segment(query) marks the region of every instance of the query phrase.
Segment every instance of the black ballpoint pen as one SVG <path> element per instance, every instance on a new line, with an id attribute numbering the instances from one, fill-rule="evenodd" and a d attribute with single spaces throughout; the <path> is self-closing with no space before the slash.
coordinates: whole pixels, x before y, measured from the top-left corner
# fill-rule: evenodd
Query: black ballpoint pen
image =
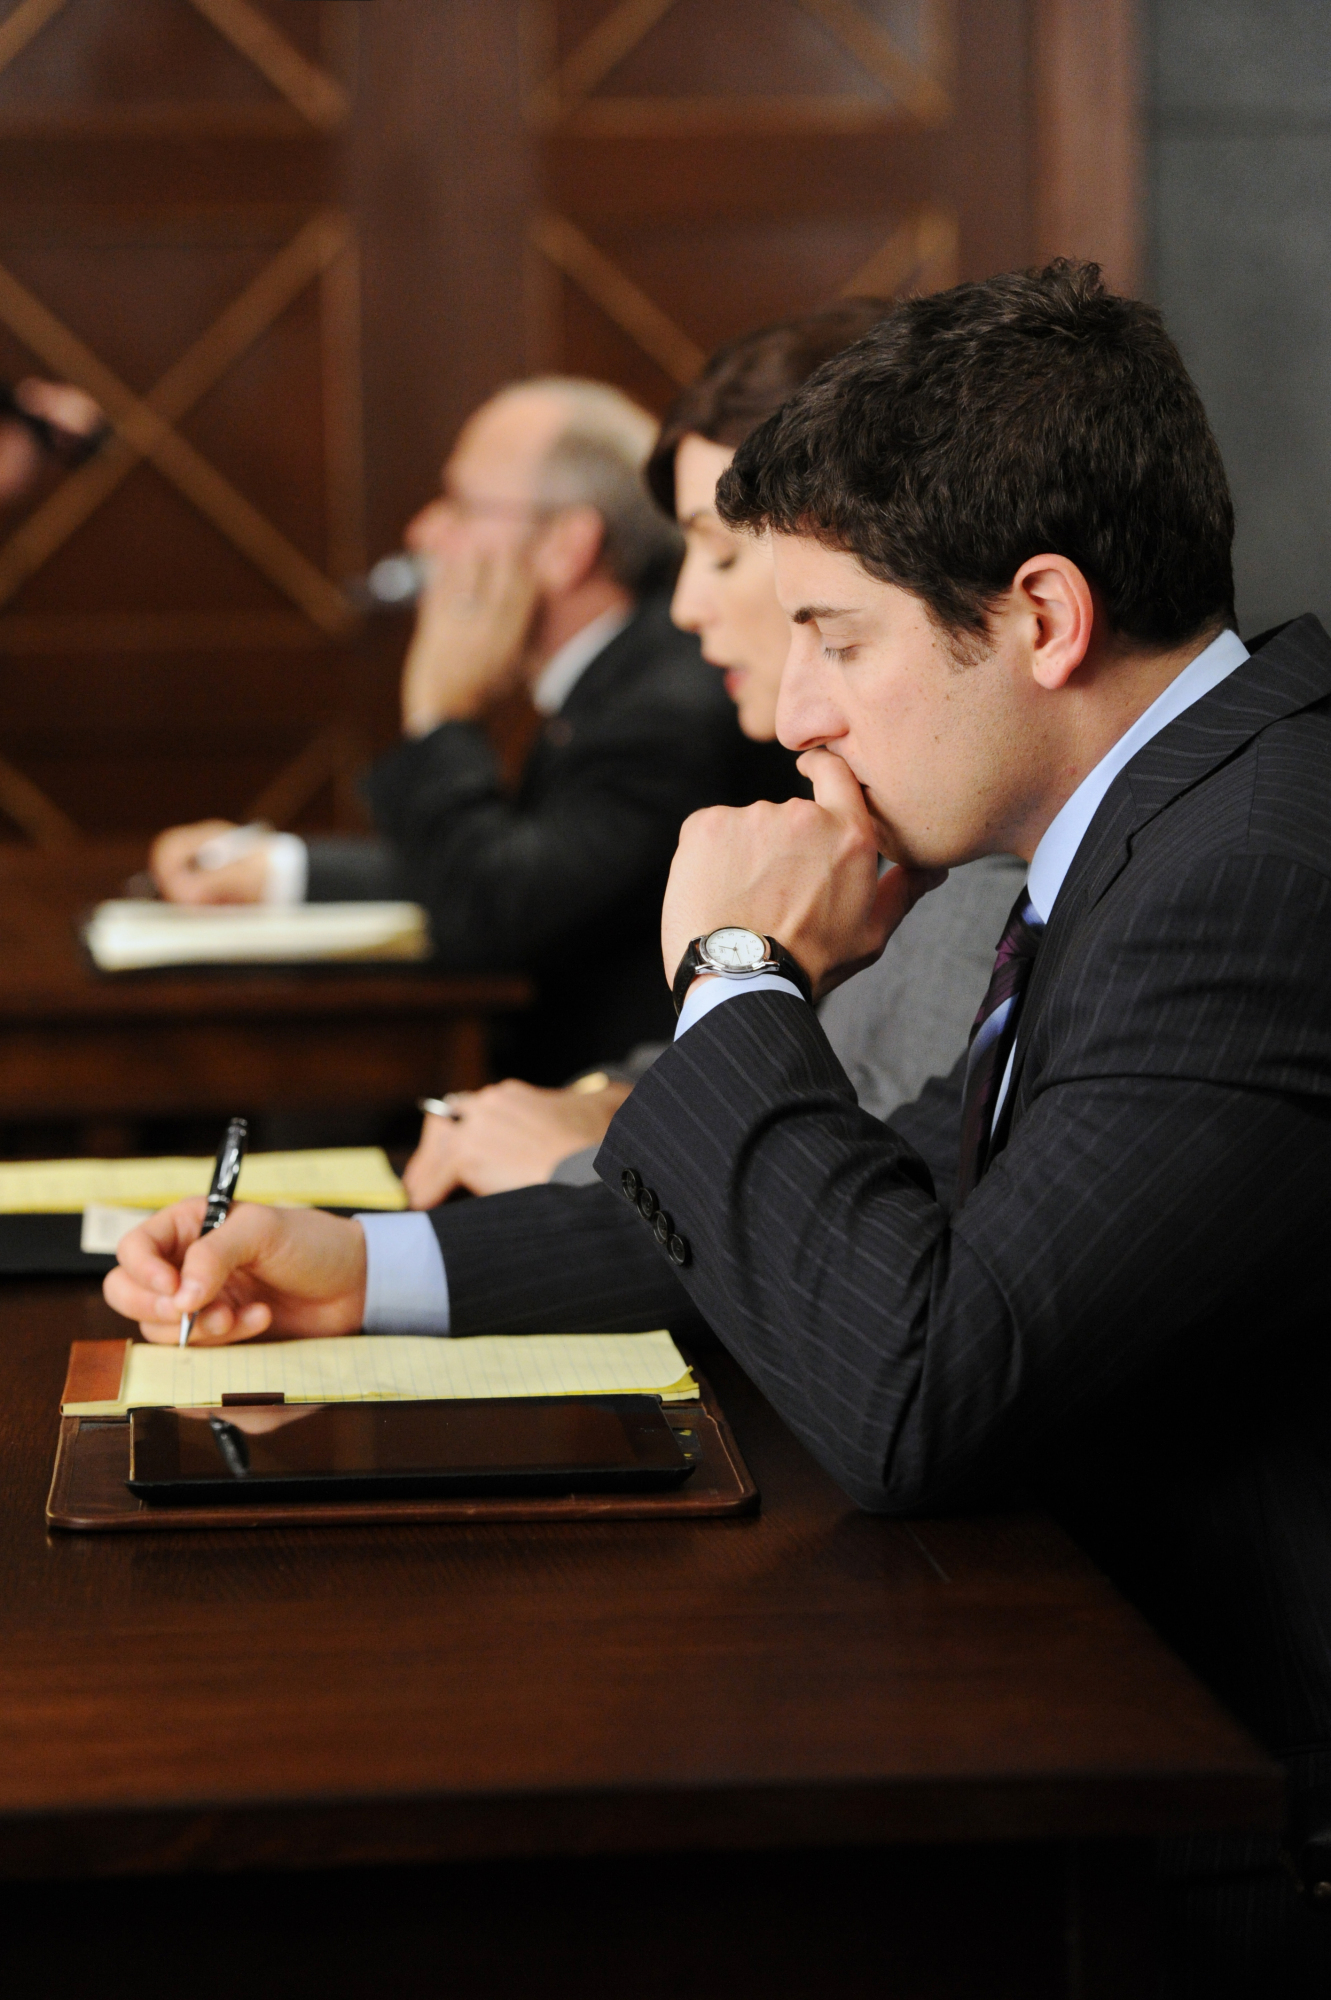
<path id="1" fill-rule="evenodd" d="M 217 1155 L 200 1235 L 205 1235 L 219 1226 L 229 1214 L 245 1153 L 248 1136 L 247 1120 L 237 1116 L 231 1120 Z M 188 1342 L 196 1314 L 182 1314 L 178 1345 L 183 1348 Z"/>

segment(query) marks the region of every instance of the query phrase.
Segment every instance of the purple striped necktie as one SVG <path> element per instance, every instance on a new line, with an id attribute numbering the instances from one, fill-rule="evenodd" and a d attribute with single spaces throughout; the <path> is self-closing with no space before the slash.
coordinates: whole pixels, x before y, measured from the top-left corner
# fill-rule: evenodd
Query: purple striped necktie
<path id="1" fill-rule="evenodd" d="M 957 1190 L 957 1206 L 969 1196 L 987 1166 L 995 1108 L 1008 1060 L 1015 1040 L 1020 1003 L 1045 927 L 1023 886 L 999 941 L 990 983 L 971 1029 L 963 1098 Z"/>

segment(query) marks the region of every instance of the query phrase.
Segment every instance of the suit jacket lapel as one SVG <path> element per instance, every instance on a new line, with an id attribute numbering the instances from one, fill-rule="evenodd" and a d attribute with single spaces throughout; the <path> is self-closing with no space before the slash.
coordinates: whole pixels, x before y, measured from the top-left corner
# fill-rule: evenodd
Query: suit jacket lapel
<path id="1" fill-rule="evenodd" d="M 1086 908 L 1102 896 L 1128 860 L 1132 839 L 1164 809 L 1246 747 L 1252 738 L 1271 724 L 1318 701 L 1331 692 L 1331 643 L 1316 617 L 1309 614 L 1280 629 L 1252 657 L 1151 740 L 1128 765 L 1104 801 L 1070 869 L 1060 904 L 1070 890 L 1080 893 Z M 1107 816 L 1124 824 L 1100 828 L 1100 821 L 1121 786 L 1126 799 L 1115 802 L 1124 810 Z"/>
<path id="2" fill-rule="evenodd" d="M 1115 779 L 1087 830 L 1060 891 L 1023 1000 L 1016 1039 L 1011 1080 L 989 1158 L 1005 1144 L 1017 1103 L 1025 1057 L 1043 1000 L 1074 949 L 1082 920 L 1127 866 L 1135 837 L 1168 806 L 1247 746 L 1253 737 L 1276 721 L 1309 706 L 1331 694 L 1331 640 L 1315 616 L 1307 614 L 1255 642 L 1261 649 L 1146 744 Z"/>

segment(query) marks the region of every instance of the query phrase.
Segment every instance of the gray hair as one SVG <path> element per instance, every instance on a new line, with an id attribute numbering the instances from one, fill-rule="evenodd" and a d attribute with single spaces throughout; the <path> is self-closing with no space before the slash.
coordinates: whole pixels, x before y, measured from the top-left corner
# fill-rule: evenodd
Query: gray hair
<path id="1" fill-rule="evenodd" d="M 636 594 L 671 577 L 683 547 L 677 526 L 660 510 L 645 484 L 643 469 L 659 435 L 659 422 L 617 388 L 590 380 L 552 376 L 525 381 L 506 393 L 543 392 L 558 400 L 566 413 L 565 424 L 546 455 L 537 474 L 535 500 L 540 508 L 591 506 L 600 516 L 605 530 L 601 560 L 615 581 Z"/>

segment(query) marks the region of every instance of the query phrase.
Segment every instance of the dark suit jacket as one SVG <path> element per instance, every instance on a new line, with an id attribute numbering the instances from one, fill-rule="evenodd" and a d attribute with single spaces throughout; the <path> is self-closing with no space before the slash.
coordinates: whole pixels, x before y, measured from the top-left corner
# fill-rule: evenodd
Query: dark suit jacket
<path id="1" fill-rule="evenodd" d="M 950 1217 L 921 1154 L 900 1133 L 911 1123 L 944 1166 L 953 1106 L 941 1090 L 884 1126 L 861 1113 L 810 1009 L 783 995 L 756 995 L 717 1008 L 656 1062 L 614 1122 L 597 1164 L 609 1188 L 635 1169 L 689 1245 L 683 1285 L 700 1311 L 829 1470 L 865 1507 L 909 1514 L 1034 1494 L 1053 1507 L 1188 1659 L 1277 1750 L 1331 1742 L 1331 1274 L 1331 641 L 1311 617 L 1290 625 L 1140 752 L 1107 792 L 1058 897 L 1023 1006 L 1005 1139 L 972 1197 Z M 511 1272 L 456 1240 L 466 1215 L 441 1225 L 458 1325 L 640 1324 L 678 1314 L 677 1291 L 647 1273 L 648 1226 L 611 1195 L 560 1234 L 550 1199 L 579 1190 L 540 1189 L 546 1209 L 510 1195 L 479 1204 L 486 1235 L 506 1227 Z"/>
<path id="2" fill-rule="evenodd" d="M 646 598 L 627 627 L 597 656 L 535 742 L 515 798 L 505 794 L 485 731 L 479 724 L 448 722 L 421 739 L 403 741 L 371 770 L 365 787 L 383 843 L 311 843 L 310 897 L 408 895 L 428 910 L 435 953 L 442 965 L 459 970 L 522 970 L 535 977 L 538 1004 L 495 1053 L 498 1065 L 539 1082 L 560 1083 L 580 1067 L 671 1031 L 672 1013 L 660 966 L 660 905 L 680 823 L 701 805 L 786 796 L 796 781 L 792 762 L 777 746 L 753 746 L 742 737 L 718 673 L 702 662 L 696 640 L 671 626 L 666 597 Z"/>

